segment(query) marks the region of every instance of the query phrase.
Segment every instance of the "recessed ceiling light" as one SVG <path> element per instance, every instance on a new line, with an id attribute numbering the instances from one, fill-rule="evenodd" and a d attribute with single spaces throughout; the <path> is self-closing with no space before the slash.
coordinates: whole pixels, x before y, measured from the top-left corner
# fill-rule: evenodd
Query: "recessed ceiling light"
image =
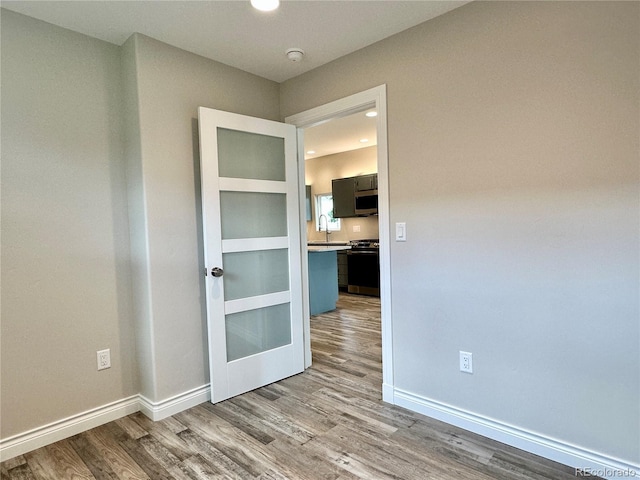
<path id="1" fill-rule="evenodd" d="M 363 143 L 367 143 L 369 140 L 365 138 L 359 140 L 361 141 L 359 142 Z"/>
<path id="2" fill-rule="evenodd" d="M 314 150 L 310 150 L 306 152 L 307 154 L 311 155 L 316 153 L 316 151 Z"/>
<path id="3" fill-rule="evenodd" d="M 375 111 L 370 111 L 365 114 L 368 117 L 375 117 L 377 116 L 377 112 Z"/>
<path id="4" fill-rule="evenodd" d="M 251 5 L 255 8 L 262 11 L 272 11 L 278 8 L 280 1 L 278 0 L 251 0 Z"/>

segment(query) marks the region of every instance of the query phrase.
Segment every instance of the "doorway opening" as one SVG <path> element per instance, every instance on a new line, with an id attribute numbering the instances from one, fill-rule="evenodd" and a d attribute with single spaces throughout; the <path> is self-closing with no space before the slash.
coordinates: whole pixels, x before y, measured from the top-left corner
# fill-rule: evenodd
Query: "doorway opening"
<path id="1" fill-rule="evenodd" d="M 374 111 L 378 114 L 375 118 L 377 143 L 376 150 L 376 160 L 378 203 L 378 228 L 377 237 L 379 245 L 380 294 L 380 304 L 382 347 L 382 396 L 384 401 L 393 403 L 393 397 L 391 317 L 390 247 L 387 134 L 386 99 L 386 86 L 382 85 L 286 118 L 284 122 L 295 125 L 298 129 L 298 137 L 299 159 L 305 158 L 304 143 L 304 130 L 360 112 Z M 308 264 L 302 261 L 303 299 L 305 314 L 305 368 L 311 365 L 310 319 L 309 308 L 309 279 Z M 308 204 L 306 197 L 304 161 L 299 161 L 299 169 L 300 205 Z M 301 247 L 306 256 L 307 232 L 307 213 L 301 208 Z M 352 225 L 351 234 L 357 234 L 362 232 L 353 231 L 357 225 Z"/>

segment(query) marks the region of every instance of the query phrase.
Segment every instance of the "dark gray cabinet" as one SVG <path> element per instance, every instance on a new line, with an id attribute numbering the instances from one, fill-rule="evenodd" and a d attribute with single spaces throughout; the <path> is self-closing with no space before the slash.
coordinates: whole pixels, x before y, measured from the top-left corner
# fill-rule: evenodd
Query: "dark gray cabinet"
<path id="1" fill-rule="evenodd" d="M 377 174 L 368 174 L 359 176 L 332 180 L 332 192 L 335 218 L 346 218 L 360 216 L 374 215 L 378 213 Z"/>
<path id="2" fill-rule="evenodd" d="M 348 266 L 347 251 L 343 250 L 337 252 L 337 265 L 338 283 L 338 287 L 340 291 L 348 291 Z"/>
<path id="3" fill-rule="evenodd" d="M 340 218 L 355 217 L 355 200 L 354 196 L 355 190 L 355 177 L 339 179 L 332 180 L 332 191 L 334 211 L 334 218 Z"/>
<path id="4" fill-rule="evenodd" d="M 357 192 L 366 191 L 377 190 L 377 174 L 371 174 L 365 175 L 355 177 L 355 191 Z"/>
<path id="5" fill-rule="evenodd" d="M 306 192 L 306 220 L 311 222 L 312 218 L 312 214 L 311 193 L 311 186 L 306 184 L 305 188 Z"/>

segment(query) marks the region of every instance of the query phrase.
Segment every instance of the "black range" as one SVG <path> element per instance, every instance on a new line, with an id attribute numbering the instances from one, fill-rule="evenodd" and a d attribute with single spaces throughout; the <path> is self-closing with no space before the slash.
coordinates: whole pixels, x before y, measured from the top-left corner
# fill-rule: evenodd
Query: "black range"
<path id="1" fill-rule="evenodd" d="M 375 296 L 380 296 L 379 250 L 379 239 L 362 239 L 349 242 L 351 249 L 347 251 L 348 271 L 348 292 L 351 293 Z"/>

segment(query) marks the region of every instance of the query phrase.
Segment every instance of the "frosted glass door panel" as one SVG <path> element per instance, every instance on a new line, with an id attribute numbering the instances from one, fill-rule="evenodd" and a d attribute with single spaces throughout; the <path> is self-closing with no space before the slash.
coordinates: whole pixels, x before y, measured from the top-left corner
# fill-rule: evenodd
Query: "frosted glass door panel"
<path id="1" fill-rule="evenodd" d="M 226 316 L 226 333 L 227 361 L 231 361 L 286 345 L 291 344 L 291 332 L 290 303 L 277 305 L 233 314 Z"/>
<path id="2" fill-rule="evenodd" d="M 218 150 L 219 176 L 223 177 L 282 181 L 286 181 L 284 140 L 283 138 L 241 131 L 231 130 L 218 127 Z"/>
<path id="3" fill-rule="evenodd" d="M 289 265 L 287 249 L 252 251 L 223 254 L 224 275 L 224 300 L 227 301 L 285 291 L 289 291 Z"/>
<path id="4" fill-rule="evenodd" d="M 267 193 L 220 191 L 220 198 L 222 239 L 258 238 L 287 236 L 287 222 L 286 195 L 277 193 Z"/>

